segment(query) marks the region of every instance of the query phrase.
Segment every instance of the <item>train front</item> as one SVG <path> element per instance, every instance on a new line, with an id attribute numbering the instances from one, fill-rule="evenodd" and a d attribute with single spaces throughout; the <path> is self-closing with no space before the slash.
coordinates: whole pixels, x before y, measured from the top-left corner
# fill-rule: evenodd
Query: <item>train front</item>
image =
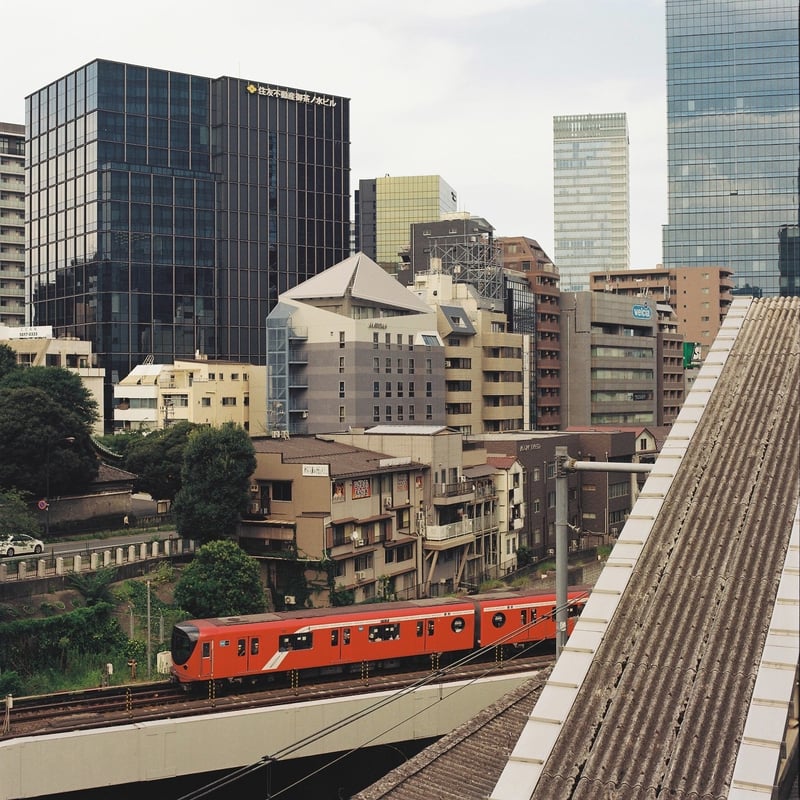
<path id="1" fill-rule="evenodd" d="M 172 660 L 172 664 L 170 668 L 170 680 L 177 683 L 188 684 L 197 679 L 197 670 L 194 664 L 200 636 L 200 632 L 196 621 L 189 620 L 175 625 L 172 632 L 170 649 Z"/>

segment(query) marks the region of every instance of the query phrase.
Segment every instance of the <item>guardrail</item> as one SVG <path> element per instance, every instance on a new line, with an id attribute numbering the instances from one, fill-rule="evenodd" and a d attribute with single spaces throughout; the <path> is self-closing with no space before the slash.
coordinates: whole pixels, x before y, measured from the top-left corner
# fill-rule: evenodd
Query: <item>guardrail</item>
<path id="1" fill-rule="evenodd" d="M 148 566 L 157 561 L 192 556 L 199 545 L 195 540 L 172 537 L 167 539 L 110 547 L 101 545 L 88 551 L 85 547 L 76 553 L 21 556 L 3 560 L 0 564 L 0 599 L 9 599 L 15 595 L 31 593 L 31 583 L 39 583 L 43 591 L 52 591 L 52 584 L 63 582 L 69 574 L 94 571 L 104 568 L 118 568 L 121 572 L 133 575 L 146 571 Z"/>

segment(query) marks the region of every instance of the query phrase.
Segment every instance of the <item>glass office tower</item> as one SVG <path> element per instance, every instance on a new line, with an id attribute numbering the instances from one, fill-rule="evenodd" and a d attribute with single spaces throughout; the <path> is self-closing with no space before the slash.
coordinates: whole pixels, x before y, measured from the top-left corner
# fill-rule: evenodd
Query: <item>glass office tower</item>
<path id="1" fill-rule="evenodd" d="M 148 359 L 161 363 L 198 355 L 265 365 L 265 322 L 280 293 L 344 259 L 349 253 L 349 99 L 226 77 L 213 79 L 98 59 L 26 97 L 30 325 L 52 325 L 57 335 L 73 335 L 90 341 L 107 376 L 105 418 L 110 422 L 112 385 Z"/>
<path id="2" fill-rule="evenodd" d="M 800 293 L 797 240 L 798 222 L 798 179 L 800 147 L 798 20 L 798 0 L 667 0 L 668 225 L 664 229 L 664 267 L 724 265 L 732 270 L 737 290 L 767 295 L 795 295 Z"/>
<path id="3" fill-rule="evenodd" d="M 588 291 L 590 272 L 627 270 L 630 265 L 630 202 L 629 141 L 626 113 L 608 113 L 559 116 L 553 118 L 554 178 L 554 260 L 561 276 L 561 291 Z"/>
<path id="4" fill-rule="evenodd" d="M 356 211 L 356 249 L 362 251 L 391 274 L 396 275 L 401 263 L 400 252 L 410 245 L 410 227 L 413 223 L 437 221 L 457 211 L 457 194 L 439 175 L 413 176 L 384 176 L 386 177 L 360 180 L 355 199 Z"/>

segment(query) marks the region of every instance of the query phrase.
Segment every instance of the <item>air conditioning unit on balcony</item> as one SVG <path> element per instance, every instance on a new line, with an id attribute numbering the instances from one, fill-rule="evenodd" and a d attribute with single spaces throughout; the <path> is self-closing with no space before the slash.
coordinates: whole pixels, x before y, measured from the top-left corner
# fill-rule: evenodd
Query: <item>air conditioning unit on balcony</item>
<path id="1" fill-rule="evenodd" d="M 257 484 L 251 484 L 250 487 L 250 492 L 253 494 L 258 494 L 260 489 L 259 485 Z"/>
<path id="2" fill-rule="evenodd" d="M 354 538 L 353 541 L 354 547 L 362 547 L 365 545 L 365 541 L 363 538 L 359 537 L 358 538 Z"/>
<path id="3" fill-rule="evenodd" d="M 555 550 L 554 548 L 550 548 L 549 550 L 548 548 L 548 555 L 552 556 L 555 555 Z"/>
<path id="4" fill-rule="evenodd" d="M 363 582 L 365 579 L 365 572 L 363 571 L 358 571 L 355 573 L 356 581 L 359 582 Z"/>
<path id="5" fill-rule="evenodd" d="M 445 360 L 444 365 L 446 369 L 452 368 L 451 367 L 451 361 L 449 360 Z"/>
<path id="6" fill-rule="evenodd" d="M 384 497 L 383 502 L 384 508 L 388 509 L 389 508 L 391 507 L 392 503 L 392 501 L 390 497 Z"/>
<path id="7" fill-rule="evenodd" d="M 291 595 L 287 595 L 285 596 L 284 597 L 284 604 L 288 606 L 291 605 L 295 605 L 296 603 L 296 597 Z"/>
<path id="8" fill-rule="evenodd" d="M 249 514 L 261 514 L 261 509 L 260 502 L 254 501 L 249 504 Z"/>

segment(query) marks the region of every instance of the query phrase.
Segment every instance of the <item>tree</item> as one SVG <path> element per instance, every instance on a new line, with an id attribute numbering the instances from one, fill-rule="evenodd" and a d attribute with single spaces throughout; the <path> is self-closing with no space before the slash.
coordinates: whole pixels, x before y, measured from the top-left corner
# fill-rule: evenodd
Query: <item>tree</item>
<path id="1" fill-rule="evenodd" d="M 178 606 L 198 618 L 260 613 L 266 609 L 264 590 L 260 579 L 257 561 L 246 553 L 234 542 L 227 540 L 217 540 L 201 546 L 192 561 L 184 570 L 175 587 L 173 598 Z"/>
<path id="2" fill-rule="evenodd" d="M 173 505 L 178 533 L 206 541 L 234 536 L 241 516 L 247 509 L 250 478 L 256 467 L 254 447 L 246 431 L 233 423 L 226 423 L 219 428 L 200 427 L 191 432 L 185 451 L 181 475 L 182 486 L 177 493 Z"/>
<path id="3" fill-rule="evenodd" d="M 7 387 L 4 382 L 0 387 L 0 441 L 3 447 L 3 457 L 0 461 L 0 488 L 13 488 L 36 497 L 55 496 L 83 491 L 97 475 L 99 466 L 91 440 L 91 429 L 84 413 L 75 411 L 68 398 L 33 386 Z"/>
<path id="4" fill-rule="evenodd" d="M 0 538 L 10 534 L 26 534 L 37 538 L 41 532 L 40 525 L 26 503 L 21 493 L 15 490 L 0 491 Z"/>
<path id="5" fill-rule="evenodd" d="M 17 364 L 16 353 L 13 348 L 6 344 L 0 344 L 0 382 L 10 372 L 22 368 Z"/>
<path id="6" fill-rule="evenodd" d="M 89 434 L 98 418 L 98 405 L 77 374 L 61 367 L 40 367 L 20 368 L 8 371 L 0 379 L 0 390 L 28 387 L 38 388 L 72 412 Z"/>
<path id="7" fill-rule="evenodd" d="M 173 500 L 181 486 L 181 475 L 184 455 L 189 439 L 189 434 L 198 426 L 187 421 L 180 421 L 162 430 L 154 431 L 145 436 L 130 438 L 124 463 L 125 469 L 137 475 L 135 490 L 150 494 L 154 499 L 164 499 Z"/>

